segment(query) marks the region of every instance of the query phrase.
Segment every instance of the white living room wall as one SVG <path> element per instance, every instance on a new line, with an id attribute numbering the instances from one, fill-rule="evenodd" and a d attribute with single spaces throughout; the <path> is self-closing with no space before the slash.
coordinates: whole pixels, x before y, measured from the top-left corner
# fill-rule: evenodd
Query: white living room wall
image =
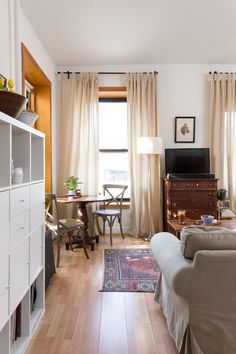
<path id="1" fill-rule="evenodd" d="M 157 65 L 128 66 L 82 67 L 78 66 L 74 67 L 58 67 L 57 71 L 68 71 L 113 72 L 135 72 L 158 71 L 158 109 L 160 128 L 160 134 L 163 138 L 163 142 L 164 148 L 179 147 L 209 147 L 209 96 L 208 71 L 223 71 L 227 72 L 236 71 L 236 65 L 210 65 Z M 196 116 L 196 126 L 195 143 L 191 144 L 182 144 L 174 142 L 174 118 L 177 116 Z M 99 86 L 126 86 L 126 79 L 125 75 L 99 75 Z M 124 230 L 127 231 L 129 223 L 129 211 L 125 209 L 123 218 L 124 226 Z M 164 174 L 164 152 L 161 157 L 161 166 L 162 174 Z M 119 231 L 117 224 L 115 231 Z"/>
<path id="2" fill-rule="evenodd" d="M 1 26 L 2 30 L 0 32 L 0 47 L 1 52 L 0 69 L 0 74 L 1 74 L 6 77 L 9 77 L 10 73 L 10 49 L 9 42 L 10 44 L 9 38 L 10 32 L 9 25 L 10 27 L 9 18 L 9 1 L 7 0 L 0 0 Z"/>
<path id="3" fill-rule="evenodd" d="M 157 65 L 126 66 L 84 67 L 77 66 L 75 67 L 58 67 L 57 71 L 73 71 L 110 72 L 127 72 L 158 71 L 158 109 L 160 129 L 160 134 L 163 138 L 164 148 L 173 147 L 209 147 L 209 141 L 208 137 L 209 133 L 209 96 L 208 71 L 236 71 L 236 65 L 218 65 L 214 64 L 200 65 Z M 196 126 L 195 143 L 191 144 L 182 144 L 174 142 L 174 118 L 177 116 L 196 116 Z M 99 75 L 99 86 L 126 86 L 126 79 L 125 75 Z"/>
<path id="4" fill-rule="evenodd" d="M 57 136 L 56 131 L 57 131 L 56 108 L 56 86 L 55 65 L 32 28 L 21 7 L 20 0 L 0 0 L 1 20 L 1 27 L 5 29 L 4 31 L 0 31 L 0 39 L 1 57 L 0 74 L 2 74 L 8 78 L 11 77 L 15 82 L 15 86 L 16 92 L 21 93 L 22 77 L 21 45 L 23 42 L 52 84 L 52 151 L 53 157 L 52 161 L 53 165 L 53 190 L 56 185 L 56 147 L 57 145 L 56 140 Z"/>

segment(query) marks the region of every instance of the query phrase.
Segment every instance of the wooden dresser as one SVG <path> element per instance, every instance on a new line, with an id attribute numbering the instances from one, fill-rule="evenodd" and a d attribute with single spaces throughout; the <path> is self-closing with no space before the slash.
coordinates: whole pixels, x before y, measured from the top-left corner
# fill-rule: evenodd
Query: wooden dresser
<path id="1" fill-rule="evenodd" d="M 217 217 L 217 179 L 171 179 L 163 178 L 163 189 L 164 225 L 166 232 L 168 229 L 167 220 L 173 220 L 177 218 L 177 210 L 182 209 L 186 210 L 186 218 L 193 220 L 200 219 L 200 215 L 209 214 Z"/>

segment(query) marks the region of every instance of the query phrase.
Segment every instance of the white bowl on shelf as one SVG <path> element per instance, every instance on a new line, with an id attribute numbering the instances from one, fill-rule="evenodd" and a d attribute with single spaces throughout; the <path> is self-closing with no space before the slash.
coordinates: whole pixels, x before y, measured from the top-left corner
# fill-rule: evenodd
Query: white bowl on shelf
<path id="1" fill-rule="evenodd" d="M 24 111 L 25 112 L 23 112 L 16 118 L 20 121 L 30 126 L 32 126 L 35 122 L 37 120 L 38 116 L 36 113 Z"/>

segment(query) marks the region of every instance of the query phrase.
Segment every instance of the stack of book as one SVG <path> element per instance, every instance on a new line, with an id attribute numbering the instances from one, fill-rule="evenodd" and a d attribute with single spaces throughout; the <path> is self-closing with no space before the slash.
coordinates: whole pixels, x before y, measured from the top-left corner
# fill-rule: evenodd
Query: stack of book
<path id="1" fill-rule="evenodd" d="M 30 300 L 30 304 L 31 314 L 34 311 L 36 299 L 37 299 L 37 293 L 36 280 L 31 286 L 31 293 L 30 291 L 31 296 Z"/>
<path id="2" fill-rule="evenodd" d="M 15 341 L 20 337 L 21 337 L 21 302 L 16 309 L 16 311 L 12 314 L 11 321 L 11 342 L 13 345 Z"/>

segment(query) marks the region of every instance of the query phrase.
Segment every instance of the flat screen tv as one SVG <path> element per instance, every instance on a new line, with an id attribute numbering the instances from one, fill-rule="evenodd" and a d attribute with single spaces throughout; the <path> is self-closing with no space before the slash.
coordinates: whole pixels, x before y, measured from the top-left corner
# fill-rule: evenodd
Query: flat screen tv
<path id="1" fill-rule="evenodd" d="M 210 157 L 209 148 L 179 148 L 175 149 L 165 149 L 165 171 L 167 175 L 171 173 L 175 174 L 202 173 L 210 173 Z"/>

